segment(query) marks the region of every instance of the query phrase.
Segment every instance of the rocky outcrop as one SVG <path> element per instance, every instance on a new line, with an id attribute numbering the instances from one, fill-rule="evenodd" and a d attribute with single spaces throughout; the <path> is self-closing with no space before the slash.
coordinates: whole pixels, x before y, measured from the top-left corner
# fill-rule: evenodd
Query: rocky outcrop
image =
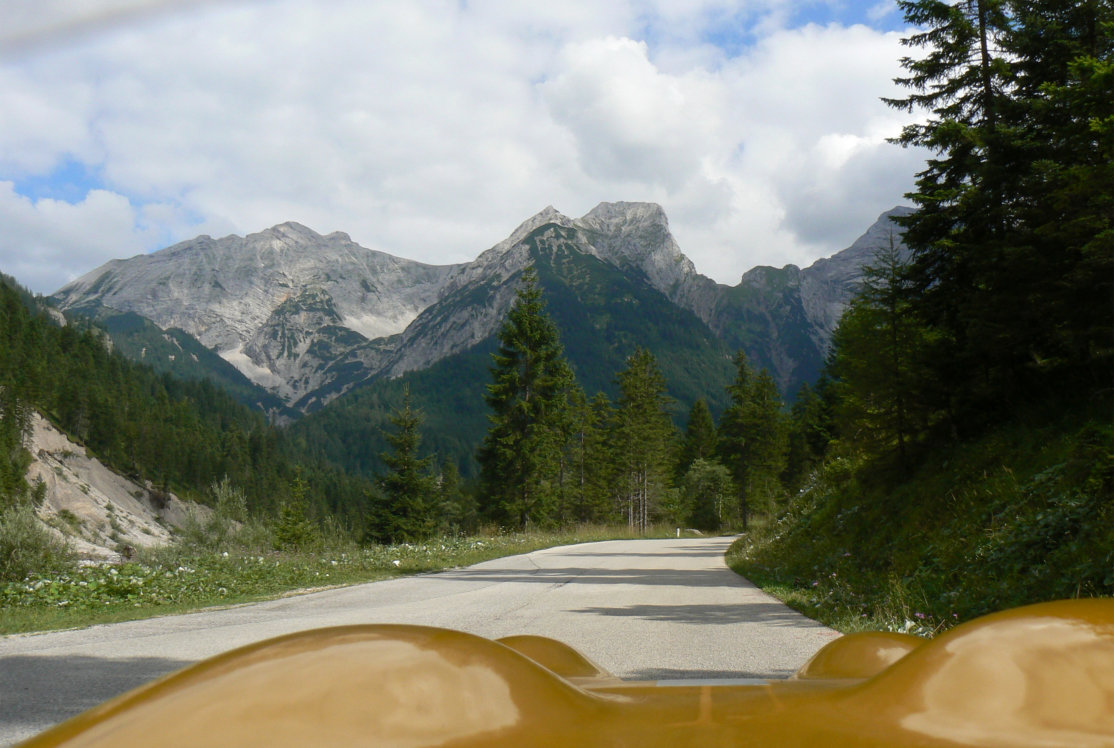
<path id="1" fill-rule="evenodd" d="M 253 381 L 293 402 L 322 386 L 335 383 L 314 374 L 374 339 L 397 334 L 434 301 L 457 266 L 431 266 L 363 248 L 340 231 L 324 236 L 296 223 L 285 223 L 255 234 L 214 239 L 205 235 L 154 253 L 111 262 L 60 289 L 53 297 L 64 310 L 95 304 L 140 314 L 165 329 L 177 326 L 220 354 Z"/>
<path id="2" fill-rule="evenodd" d="M 184 526 L 191 511 L 204 520 L 210 509 L 180 501 L 176 496 L 135 482 L 110 470 L 63 434 L 38 414 L 34 412 L 28 446 L 33 458 L 26 477 L 31 485 L 44 484 L 44 500 L 38 511 L 39 517 L 79 554 L 86 557 L 107 558 L 116 557 L 129 548 L 147 547 L 170 543 L 176 530 Z"/>

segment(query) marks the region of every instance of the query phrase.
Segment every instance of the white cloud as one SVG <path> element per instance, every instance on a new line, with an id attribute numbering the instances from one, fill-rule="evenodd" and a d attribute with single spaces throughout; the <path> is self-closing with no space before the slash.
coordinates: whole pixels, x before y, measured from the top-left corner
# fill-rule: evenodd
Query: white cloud
<path id="1" fill-rule="evenodd" d="M 80 275 L 71 259 L 78 255 L 89 265 L 79 269 L 83 272 L 114 258 L 134 256 L 144 250 L 147 238 L 136 225 L 140 216 L 126 197 L 103 190 L 92 190 L 81 203 L 73 204 L 45 198 L 35 202 L 16 193 L 12 182 L 0 182 L 0 226 L 4 227 L 0 240 L 0 269 L 34 290 L 54 289 Z"/>
<path id="2" fill-rule="evenodd" d="M 23 199 L 11 189 L 0 193 L 0 230 L 11 235 L 9 220 L 51 265 L 4 250 L 2 269 L 44 292 L 112 257 L 151 249 L 201 233 L 249 233 L 286 220 L 297 220 L 323 232 L 343 230 L 367 246 L 430 262 L 462 262 L 503 238 L 517 223 L 549 203 L 575 217 L 602 200 L 653 200 L 663 204 L 682 248 L 704 273 L 732 283 L 753 264 L 804 263 L 845 246 L 909 186 L 916 159 L 883 142 L 903 121 L 877 100 L 890 92 L 900 53 L 896 37 L 861 27 L 781 28 L 775 0 L 633 0 L 613 3 L 420 0 L 406 3 L 282 1 L 208 4 L 191 14 L 172 2 L 174 10 L 44 48 L 31 46 L 0 60 L 0 180 L 45 175 L 68 159 L 87 164 L 104 179 L 104 190 L 75 205 Z M 713 32 L 743 35 L 765 28 L 758 43 L 732 51 L 707 42 Z M 45 219 L 51 209 L 67 222 L 65 230 Z"/>

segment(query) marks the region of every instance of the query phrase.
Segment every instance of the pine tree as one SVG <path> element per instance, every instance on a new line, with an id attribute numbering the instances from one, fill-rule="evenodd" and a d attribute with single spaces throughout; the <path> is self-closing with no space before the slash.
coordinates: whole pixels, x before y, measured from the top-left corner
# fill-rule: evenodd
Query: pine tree
<path id="1" fill-rule="evenodd" d="M 459 470 L 455 463 L 447 460 L 442 464 L 438 480 L 438 496 L 443 516 L 443 529 L 452 533 L 465 534 L 474 532 L 478 525 L 478 513 L 474 496 L 462 486 Z"/>
<path id="2" fill-rule="evenodd" d="M 585 460 L 585 504 L 580 517 L 582 521 L 618 521 L 623 519 L 622 506 L 625 485 L 623 469 L 618 457 L 619 437 L 618 415 L 606 394 L 600 392 L 594 397 L 589 404 L 584 450 Z"/>
<path id="3" fill-rule="evenodd" d="M 26 475 L 32 460 L 31 454 L 26 447 L 26 441 L 29 434 L 31 411 L 26 402 L 19 398 L 11 384 L 0 384 L 0 509 L 23 504 L 30 494 L 30 487 L 26 480 Z"/>
<path id="4" fill-rule="evenodd" d="M 700 397 L 693 405 L 690 411 L 687 425 L 679 447 L 676 474 L 678 478 L 684 475 L 696 460 L 714 458 L 717 450 L 717 438 L 715 422 L 705 399 Z"/>
<path id="5" fill-rule="evenodd" d="M 1114 248 L 1114 126 L 1114 69 L 1111 62 L 1114 9 L 1106 0 L 970 0 L 948 3 L 937 0 L 906 0 L 899 3 L 909 21 L 925 29 L 903 41 L 924 54 L 902 60 L 910 76 L 896 80 L 909 94 L 887 102 L 902 109 L 929 111 L 924 121 L 906 128 L 897 143 L 927 147 L 934 152 L 909 196 L 918 210 L 900 221 L 915 258 L 912 267 L 917 311 L 930 329 L 928 357 L 936 387 L 916 394 L 945 414 L 954 434 L 1007 414 L 1018 401 L 1041 396 L 1050 385 L 1063 388 L 1069 380 L 1103 377 L 1112 356 Z"/>
<path id="6" fill-rule="evenodd" d="M 908 443 L 927 428 L 927 416 L 919 404 L 917 395 L 933 385 L 923 366 L 922 351 L 927 348 L 927 335 L 917 316 L 905 264 L 891 237 L 889 247 L 877 251 L 872 265 L 865 267 L 861 290 L 845 313 L 833 338 L 832 372 L 840 400 L 837 416 L 843 440 L 865 447 L 874 454 L 895 448 L 901 462 L 906 462 Z"/>
<path id="7" fill-rule="evenodd" d="M 622 468 L 626 482 L 624 495 L 626 515 L 629 526 L 643 532 L 647 530 L 652 519 L 655 504 L 659 502 L 669 485 L 668 461 L 675 436 L 668 410 L 671 400 L 666 393 L 665 380 L 652 353 L 640 348 L 627 359 L 627 368 L 617 376 L 621 393 L 616 421 L 617 431 L 616 440 L 618 461 Z"/>
<path id="8" fill-rule="evenodd" d="M 791 494 L 798 491 L 813 468 L 822 461 L 832 437 L 831 411 L 835 409 L 829 407 L 821 393 L 831 389 L 830 375 L 825 371 L 815 389 L 806 383 L 801 386 L 791 407 L 789 417 L 786 468 L 782 476 L 782 482 Z"/>
<path id="9" fill-rule="evenodd" d="M 381 457 L 389 470 L 376 480 L 384 501 L 382 517 L 387 524 L 386 534 L 392 542 L 426 539 L 435 532 L 439 521 L 438 492 L 431 471 L 432 457 L 420 458 L 422 414 L 412 407 L 410 391 L 407 386 L 402 407 L 394 412 L 389 419 L 394 431 L 385 434 L 392 450 Z"/>
<path id="10" fill-rule="evenodd" d="M 746 492 L 751 511 L 772 512 L 777 501 L 783 498 L 785 493 L 780 477 L 785 468 L 787 449 L 787 425 L 783 402 L 775 381 L 769 372 L 763 369 L 758 375 L 752 388 L 750 406 L 746 408 L 745 431 L 749 436 Z"/>
<path id="11" fill-rule="evenodd" d="M 274 545 L 277 550 L 289 549 L 303 550 L 317 542 L 320 538 L 318 527 L 307 515 L 308 507 L 308 485 L 301 470 L 298 469 L 289 487 L 289 498 L 281 506 L 274 530 Z"/>
<path id="12" fill-rule="evenodd" d="M 499 332 L 500 349 L 493 355 L 492 379 L 484 398 L 492 411 L 490 428 L 477 455 L 481 468 L 481 510 L 489 517 L 524 529 L 533 524 L 547 524 L 554 520 L 554 506 L 560 494 L 565 440 L 569 433 L 569 396 L 575 382 L 572 370 L 564 356 L 557 329 L 546 313 L 536 272 L 530 267 L 524 273 L 516 300 Z"/>
<path id="13" fill-rule="evenodd" d="M 779 477 L 786 467 L 787 431 L 780 394 L 771 375 L 765 369 L 756 376 L 751 369 L 745 354 L 741 350 L 736 356 L 737 377 L 727 389 L 731 401 L 722 418 L 719 431 L 719 453 L 721 461 L 730 472 L 738 492 L 738 510 L 742 528 L 747 529 L 750 516 L 755 512 L 772 508 L 773 502 L 784 493 Z"/>
<path id="14" fill-rule="evenodd" d="M 741 349 L 735 356 L 736 376 L 732 384 L 728 386 L 729 404 L 722 415 L 718 431 L 717 446 L 721 463 L 729 470 L 738 494 L 737 507 L 743 530 L 747 529 L 749 510 L 746 493 L 749 442 L 746 430 L 746 404 L 749 402 L 753 376 L 745 353 Z"/>

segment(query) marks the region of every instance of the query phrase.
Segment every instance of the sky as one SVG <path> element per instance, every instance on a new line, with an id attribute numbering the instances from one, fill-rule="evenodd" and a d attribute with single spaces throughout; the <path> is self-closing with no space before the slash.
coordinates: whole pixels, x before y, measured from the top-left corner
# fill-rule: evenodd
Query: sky
<path id="1" fill-rule="evenodd" d="M 893 0 L 188 0 L 6 0 L 0 7 L 0 270 L 37 292 L 48 293 L 110 260 L 150 252 L 199 235 L 249 234 L 295 220 L 323 234 L 342 230 L 363 246 L 435 265 L 470 261 L 548 205 L 575 219 L 602 201 L 651 201 L 663 206 L 678 244 L 700 272 L 729 285 L 754 265 L 806 265 L 846 247 L 883 212 L 905 200 L 926 154 L 887 143 L 913 115 L 888 108 L 879 98 L 896 95 L 905 24 Z"/>

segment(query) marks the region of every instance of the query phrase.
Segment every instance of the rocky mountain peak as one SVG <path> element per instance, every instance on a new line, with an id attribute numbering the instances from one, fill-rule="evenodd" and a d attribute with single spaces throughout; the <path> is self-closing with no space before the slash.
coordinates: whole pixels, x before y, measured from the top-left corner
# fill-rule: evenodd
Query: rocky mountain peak
<path id="1" fill-rule="evenodd" d="M 546 224 L 551 223 L 567 227 L 572 225 L 573 221 L 550 205 L 520 224 L 508 237 L 491 248 L 490 252 L 500 254 L 520 243 L 536 229 Z"/>
<path id="2" fill-rule="evenodd" d="M 259 237 L 274 240 L 280 240 L 292 244 L 304 244 L 322 238 L 317 232 L 297 222 L 289 221 L 281 223 L 257 233 L 248 235 L 244 238 L 249 242 Z"/>
<path id="3" fill-rule="evenodd" d="M 642 202 L 621 202 L 601 202 L 580 219 L 580 223 L 594 227 L 601 231 L 628 230 L 632 227 L 637 226 L 642 228 L 655 227 L 668 231 L 668 219 L 662 207 L 656 203 Z"/>
<path id="4" fill-rule="evenodd" d="M 574 222 L 575 226 L 587 232 L 596 255 L 601 259 L 618 267 L 639 270 L 652 285 L 675 302 L 680 302 L 688 292 L 687 287 L 700 278 L 692 262 L 683 254 L 669 230 L 668 220 L 662 207 L 654 203 L 638 202 L 602 202 L 583 217 Z"/>

